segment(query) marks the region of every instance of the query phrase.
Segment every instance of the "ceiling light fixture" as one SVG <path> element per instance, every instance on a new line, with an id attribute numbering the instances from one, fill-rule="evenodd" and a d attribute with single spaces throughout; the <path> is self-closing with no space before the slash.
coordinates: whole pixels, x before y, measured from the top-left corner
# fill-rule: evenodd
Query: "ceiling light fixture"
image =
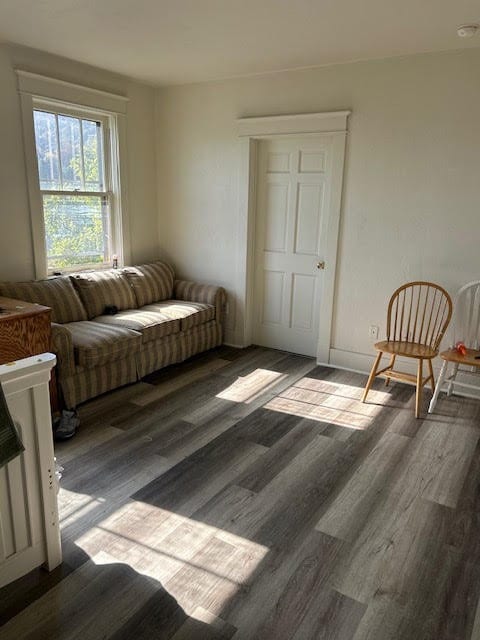
<path id="1" fill-rule="evenodd" d="M 465 24 L 467 25 L 462 25 L 457 28 L 457 33 L 459 37 L 464 38 L 471 38 L 476 35 L 479 29 L 479 25 L 477 24 Z"/>

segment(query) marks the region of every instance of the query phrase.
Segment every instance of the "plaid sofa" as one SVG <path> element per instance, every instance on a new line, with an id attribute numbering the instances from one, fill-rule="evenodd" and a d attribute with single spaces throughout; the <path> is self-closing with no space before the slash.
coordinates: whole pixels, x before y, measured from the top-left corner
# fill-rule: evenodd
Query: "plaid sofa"
<path id="1" fill-rule="evenodd" d="M 174 279 L 174 270 L 167 264 L 157 261 L 151 263 L 119 269 L 85 272 L 30 282 L 0 282 L 0 295 L 45 305 L 52 309 L 52 349 L 57 357 L 57 375 L 66 408 L 72 409 L 82 402 L 120 386 L 133 382 L 160 368 L 186 359 L 195 354 L 222 344 L 225 292 L 223 288 Z"/>

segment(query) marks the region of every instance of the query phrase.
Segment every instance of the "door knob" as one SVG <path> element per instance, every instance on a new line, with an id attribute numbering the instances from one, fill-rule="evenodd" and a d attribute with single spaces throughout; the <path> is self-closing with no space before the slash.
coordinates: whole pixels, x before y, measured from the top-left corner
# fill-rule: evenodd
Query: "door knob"
<path id="1" fill-rule="evenodd" d="M 320 270 L 324 270 L 325 268 L 325 262 L 323 261 L 318 261 L 316 267 Z"/>

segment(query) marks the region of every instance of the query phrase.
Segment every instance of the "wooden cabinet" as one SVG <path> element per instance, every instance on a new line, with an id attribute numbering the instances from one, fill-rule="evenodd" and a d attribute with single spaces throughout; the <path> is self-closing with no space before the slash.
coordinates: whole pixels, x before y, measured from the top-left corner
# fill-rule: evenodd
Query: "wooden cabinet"
<path id="1" fill-rule="evenodd" d="M 47 352 L 51 350 L 51 312 L 50 308 L 39 305 L 8 298 L 0 297 L 0 364 L 4 364 L 12 361 Z"/>
<path id="2" fill-rule="evenodd" d="M 0 365 L 28 357 L 51 351 L 51 311 L 49 307 L 4 297 L 0 297 Z M 51 403 L 53 412 L 58 411 L 58 400 L 54 372 L 52 372 L 52 378 L 50 386 Z"/>

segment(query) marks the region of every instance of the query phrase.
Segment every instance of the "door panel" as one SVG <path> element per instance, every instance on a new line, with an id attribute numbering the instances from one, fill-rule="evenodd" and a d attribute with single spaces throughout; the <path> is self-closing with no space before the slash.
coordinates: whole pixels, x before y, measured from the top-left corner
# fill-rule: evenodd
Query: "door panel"
<path id="1" fill-rule="evenodd" d="M 265 223 L 265 234 L 264 247 L 265 251 L 269 251 L 286 252 L 286 237 L 288 208 L 289 188 L 288 184 L 269 183 L 266 188 L 268 192 L 266 200 Z"/>
<path id="2" fill-rule="evenodd" d="M 276 173 L 289 173 L 290 169 L 290 154 L 287 152 L 268 152 L 267 159 L 267 170 L 269 174 Z"/>
<path id="3" fill-rule="evenodd" d="M 284 303 L 283 298 L 285 274 L 283 272 L 264 270 L 264 288 L 263 305 L 262 324 L 273 324 L 282 325 L 282 320 Z"/>
<path id="4" fill-rule="evenodd" d="M 315 296 L 316 280 L 315 276 L 293 273 L 292 290 L 291 328 L 296 329 L 310 331 L 314 328 L 314 314 L 313 303 Z"/>
<path id="5" fill-rule="evenodd" d="M 258 344 L 312 356 L 317 354 L 322 279 L 323 273 L 316 265 L 325 259 L 325 210 L 329 195 L 331 176 L 330 147 L 332 142 L 327 138 L 293 138 L 261 141 L 259 151 L 257 185 L 257 210 L 255 236 L 254 341 Z"/>
<path id="6" fill-rule="evenodd" d="M 320 238 L 321 216 L 323 208 L 323 183 L 318 184 L 298 184 L 298 193 L 296 217 L 296 226 L 295 253 L 309 255 L 318 256 L 320 249 Z"/>
<path id="7" fill-rule="evenodd" d="M 321 151 L 304 151 L 300 150 L 299 155 L 300 159 L 300 163 L 299 172 L 302 173 L 318 172 L 323 173 L 325 170 L 326 156 L 325 152 Z"/>

